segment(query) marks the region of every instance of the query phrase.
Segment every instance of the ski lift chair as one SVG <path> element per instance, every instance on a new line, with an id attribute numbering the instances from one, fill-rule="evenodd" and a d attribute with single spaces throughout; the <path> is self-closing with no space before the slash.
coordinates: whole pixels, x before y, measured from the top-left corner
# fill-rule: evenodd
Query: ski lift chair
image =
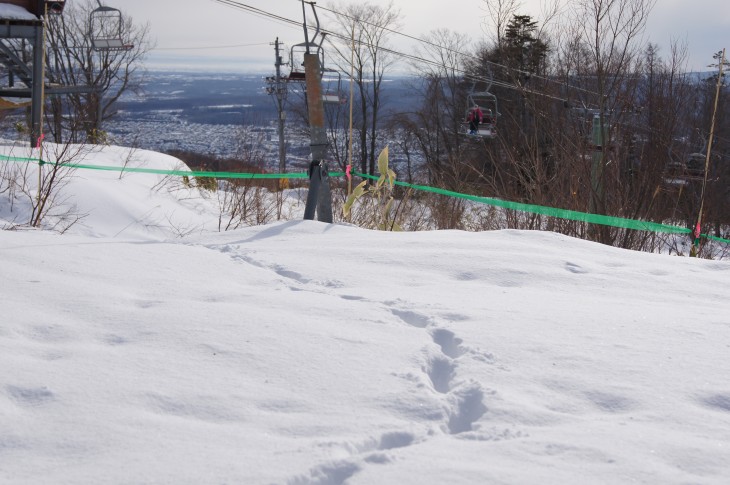
<path id="1" fill-rule="evenodd" d="M 290 64 L 291 70 L 289 75 L 287 78 L 288 81 L 300 81 L 302 82 L 306 80 L 304 65 L 304 54 L 313 50 L 320 56 L 320 65 L 323 69 L 324 63 L 324 54 L 320 45 L 313 43 L 305 43 L 307 42 L 298 44 L 292 46 L 290 52 Z"/>
<path id="2" fill-rule="evenodd" d="M 693 153 L 688 156 L 686 164 L 686 178 L 691 179 L 702 179 L 705 174 L 705 169 L 706 155 L 702 153 Z"/>
<path id="3" fill-rule="evenodd" d="M 121 11 L 115 8 L 104 6 L 97 0 L 99 7 L 91 11 L 89 19 L 89 37 L 93 51 L 121 51 L 133 49 L 133 45 L 125 43 L 122 39 L 123 24 L 123 20 Z"/>
<path id="4" fill-rule="evenodd" d="M 46 10 L 49 14 L 56 15 L 62 15 L 65 5 L 65 0 L 51 0 L 53 1 L 46 0 L 45 4 L 46 6 Z"/>
<path id="5" fill-rule="evenodd" d="M 322 96 L 324 104 L 345 104 L 347 100 L 342 91 L 341 86 L 341 76 L 339 72 L 333 69 L 323 69 L 323 84 L 326 83 L 326 87 Z"/>
<path id="6" fill-rule="evenodd" d="M 467 120 L 470 113 L 476 105 L 482 111 L 483 117 L 482 121 L 478 127 L 477 133 L 470 135 L 490 139 L 496 137 L 496 129 L 497 117 L 499 116 L 497 99 L 494 94 L 486 92 L 475 92 L 468 94 L 464 120 Z M 460 134 L 469 135 L 469 121 L 463 121 L 460 127 Z"/>

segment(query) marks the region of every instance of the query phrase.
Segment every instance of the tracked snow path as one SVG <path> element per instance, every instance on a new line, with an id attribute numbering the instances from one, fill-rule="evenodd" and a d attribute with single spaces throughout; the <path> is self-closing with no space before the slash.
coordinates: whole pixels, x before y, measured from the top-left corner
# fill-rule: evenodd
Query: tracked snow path
<path id="1" fill-rule="evenodd" d="M 236 259 L 277 274 L 293 291 L 338 299 L 342 320 L 357 324 L 379 322 L 385 332 L 401 330 L 411 349 L 407 355 L 398 347 L 398 368 L 389 369 L 388 348 L 376 349 L 362 364 L 401 379 L 401 392 L 384 400 L 378 391 L 367 397 L 379 411 L 388 411 L 397 420 L 388 427 L 374 421 L 362 427 L 358 437 L 324 441 L 332 453 L 289 479 L 289 484 L 405 483 L 418 473 L 423 454 L 439 466 L 430 483 L 474 483 L 486 480 L 483 466 L 464 469 L 462 460 L 452 466 L 439 456 L 438 449 L 453 448 L 470 462 L 495 461 L 486 475 L 491 483 L 523 482 L 535 472 L 525 468 L 524 460 L 539 468 L 545 465 L 556 480 L 590 479 L 603 475 L 612 479 L 619 462 L 624 478 L 681 480 L 696 473 L 713 475 L 725 468 L 722 432 L 710 429 L 696 434 L 693 429 L 701 417 L 667 428 L 671 405 L 686 406 L 688 417 L 703 409 L 727 410 L 728 392 L 721 379 L 713 378 L 708 390 L 685 388 L 695 378 L 682 366 L 682 341 L 690 336 L 709 339 L 711 330 L 728 331 L 714 309 L 701 304 L 700 300 L 714 301 L 725 293 L 707 281 L 690 280 L 681 259 L 660 257 L 648 272 L 633 269 L 630 259 L 637 254 L 606 247 L 598 259 L 581 258 L 579 249 L 588 243 L 549 233 L 531 233 L 525 242 L 545 241 L 545 251 L 526 255 L 524 231 L 459 235 L 457 245 L 449 232 L 422 234 L 365 234 L 354 228 L 292 222 L 216 247 Z M 714 367 L 730 347 L 719 342 L 702 375 L 716 376 Z M 626 427 L 625 443 L 620 446 L 608 445 L 617 427 Z M 674 305 L 662 305 L 678 298 L 687 298 L 687 310 L 678 314 Z M 698 284 L 710 293 L 695 292 L 691 301 L 681 287 Z M 611 309 L 610 317 L 595 315 L 593 303 Z M 716 322 L 699 331 L 689 321 Z M 509 264 L 516 257 L 530 260 L 516 268 Z M 726 264 L 716 264 L 719 278 L 728 271 Z M 344 274 L 338 267 L 352 267 L 355 260 L 356 271 Z M 605 353 L 586 352 L 584 348 L 605 348 Z M 560 242 L 577 249 L 575 258 Z M 338 246 L 327 243 L 335 233 Z M 312 310 L 322 310 L 312 298 Z"/>
<path id="2" fill-rule="evenodd" d="M 485 412 L 484 393 L 479 382 L 458 378 L 457 361 L 464 352 L 460 347 L 460 341 L 451 331 L 440 328 L 434 317 L 407 308 L 410 302 L 401 299 L 380 301 L 372 301 L 364 288 L 350 285 L 348 279 L 327 277 L 311 279 L 289 265 L 257 258 L 258 252 L 249 248 L 249 241 L 244 241 L 212 247 L 228 255 L 234 260 L 267 270 L 281 278 L 282 283 L 293 291 L 312 294 L 313 305 L 319 295 L 330 295 L 340 299 L 347 307 L 343 319 L 356 321 L 376 309 L 382 309 L 378 322 L 392 328 L 402 328 L 406 333 L 405 338 L 424 342 L 408 359 L 420 366 L 420 372 L 413 369 L 394 368 L 389 372 L 404 382 L 412 395 L 394 396 L 394 401 L 373 402 L 378 408 L 403 420 L 390 431 L 373 433 L 374 426 L 365 426 L 356 440 L 326 444 L 334 449 L 336 458 L 330 458 L 314 466 L 307 472 L 291 478 L 287 483 L 296 484 L 323 483 L 340 485 L 369 465 L 383 465 L 394 459 L 389 451 L 419 444 L 436 434 L 446 433 L 457 434 L 472 431 L 472 426 Z M 369 365 L 376 371 L 386 371 L 378 361 L 382 354 L 377 350 L 371 356 L 373 360 Z M 415 397 L 418 407 L 426 409 L 414 413 L 414 405 L 407 401 Z M 382 276 L 386 279 L 399 278 L 399 274 Z M 460 317 L 448 314 L 445 321 Z M 306 325 L 307 315 L 302 315 L 302 324 Z"/>

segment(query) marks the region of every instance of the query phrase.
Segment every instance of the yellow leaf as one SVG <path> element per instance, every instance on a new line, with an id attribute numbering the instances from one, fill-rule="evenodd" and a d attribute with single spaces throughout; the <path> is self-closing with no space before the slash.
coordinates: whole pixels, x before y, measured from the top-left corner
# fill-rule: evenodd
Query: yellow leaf
<path id="1" fill-rule="evenodd" d="M 355 187 L 352 192 L 348 197 L 343 207 L 343 213 L 345 217 L 349 217 L 354 202 L 358 199 L 364 194 L 367 181 L 363 181 Z"/>
<path id="2" fill-rule="evenodd" d="M 388 173 L 389 185 L 393 186 L 396 178 L 396 175 L 394 171 L 390 169 L 388 169 Z"/>
<path id="3" fill-rule="evenodd" d="M 368 181 L 364 180 L 354 188 L 353 194 L 355 198 L 359 198 L 360 197 L 364 194 L 365 190 L 365 186 L 367 182 Z"/>
<path id="4" fill-rule="evenodd" d="M 380 174 L 384 175 L 387 173 L 388 169 L 389 158 L 388 151 L 388 146 L 386 146 L 381 152 L 378 158 L 378 169 Z"/>

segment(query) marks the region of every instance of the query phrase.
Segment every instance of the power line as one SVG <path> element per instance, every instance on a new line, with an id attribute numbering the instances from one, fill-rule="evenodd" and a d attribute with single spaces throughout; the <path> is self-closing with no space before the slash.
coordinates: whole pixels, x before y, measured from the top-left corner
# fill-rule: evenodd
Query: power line
<path id="1" fill-rule="evenodd" d="M 226 45 L 210 46 L 201 46 L 179 47 L 156 47 L 149 50 L 164 50 L 168 51 L 173 50 L 202 50 L 219 49 L 230 48 L 249 47 L 254 46 L 269 45 L 268 41 L 261 43 L 237 44 Z"/>

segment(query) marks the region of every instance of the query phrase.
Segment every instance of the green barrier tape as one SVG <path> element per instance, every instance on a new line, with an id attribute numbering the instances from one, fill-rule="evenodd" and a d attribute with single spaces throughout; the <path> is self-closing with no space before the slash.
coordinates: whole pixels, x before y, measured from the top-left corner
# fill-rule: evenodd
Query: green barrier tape
<path id="1" fill-rule="evenodd" d="M 40 159 L 34 158 L 19 157 L 3 155 L 0 155 L 0 159 L 8 161 L 12 161 L 33 162 L 40 162 Z"/>
<path id="2" fill-rule="evenodd" d="M 277 174 L 265 173 L 261 174 L 229 172 L 219 172 L 155 169 L 131 167 L 105 166 L 85 164 L 60 164 L 56 162 L 49 162 L 37 159 L 0 155 L 0 160 L 14 161 L 19 162 L 34 162 L 56 166 L 61 165 L 69 168 L 107 171 L 169 175 L 195 177 L 223 178 L 234 179 L 271 179 L 294 178 L 308 178 L 308 174 L 303 172 L 297 173 Z"/>
<path id="3" fill-rule="evenodd" d="M 708 239 L 713 240 L 724 243 L 729 244 L 730 244 L 730 240 L 723 238 L 715 236 L 705 234 L 701 234 L 701 236 L 703 236 L 707 238 Z"/>
<path id="4" fill-rule="evenodd" d="M 237 179 L 270 179 L 293 178 L 308 178 L 308 173 L 291 173 L 283 174 L 261 173 L 262 174 L 252 173 L 224 172 L 194 171 L 176 170 L 154 169 L 130 167 L 114 167 L 79 164 L 68 164 L 68 168 L 76 168 L 109 171 L 170 175 L 194 177 L 199 177 Z"/>
<path id="5" fill-rule="evenodd" d="M 439 194 L 452 197 L 461 198 L 504 208 L 554 217 L 564 219 L 629 229 L 676 234 L 692 234 L 691 230 L 683 227 L 673 226 L 647 221 L 643 221 L 603 215 L 522 203 L 506 201 L 499 199 L 464 194 L 443 189 L 395 181 L 396 185 Z M 702 234 L 703 237 L 725 243 L 730 245 L 730 240 Z M 359 177 L 376 180 L 380 177 L 357 173 L 353 174 Z"/>
<path id="6" fill-rule="evenodd" d="M 549 216 L 562 219 L 636 230 L 677 234 L 691 234 L 692 230 L 682 227 L 672 226 L 654 222 L 636 220 L 537 205 L 520 203 L 493 198 L 471 195 L 433 187 L 407 183 L 395 180 L 396 185 L 423 191 L 472 201 L 513 210 Z M 269 173 L 263 174 L 228 172 L 214 172 L 152 169 L 129 167 L 116 167 L 81 164 L 64 164 L 70 168 L 76 168 L 97 170 L 197 177 L 204 177 L 238 179 L 280 179 L 309 178 L 308 174 L 303 172 L 294 173 L 276 174 Z M 56 162 L 44 162 L 38 159 L 0 155 L 0 159 L 10 161 L 47 163 L 45 164 L 60 165 Z M 705 238 L 729 244 L 730 240 L 705 234 L 700 235 Z M 352 172 L 357 177 L 376 180 L 380 177 L 359 173 Z M 345 172 L 329 172 L 330 176 L 337 177 L 344 176 Z"/>

